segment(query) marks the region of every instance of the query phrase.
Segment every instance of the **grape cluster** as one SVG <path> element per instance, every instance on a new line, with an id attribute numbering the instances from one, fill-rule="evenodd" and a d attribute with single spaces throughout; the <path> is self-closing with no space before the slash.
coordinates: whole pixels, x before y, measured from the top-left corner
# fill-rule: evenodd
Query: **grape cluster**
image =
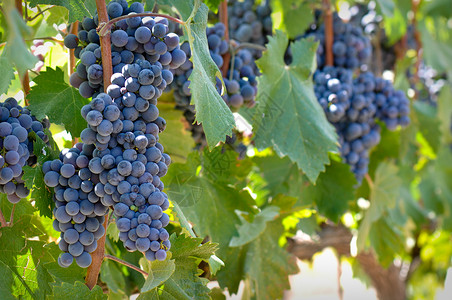
<path id="1" fill-rule="evenodd" d="M 168 19 L 160 17 L 133 17 L 116 22 L 112 27 L 111 40 L 113 73 L 121 73 L 123 66 L 134 63 L 140 60 L 146 60 L 152 63 L 158 62 L 166 69 L 175 69 L 185 62 L 186 58 L 185 53 L 179 49 L 179 35 L 169 32 Z M 75 71 L 70 78 L 70 84 L 79 89 L 80 94 L 85 98 L 94 97 L 103 90 L 103 73 L 99 37 L 96 30 L 98 20 L 97 15 L 93 18 L 85 18 L 80 24 L 78 35 L 70 34 L 66 36 L 64 42 L 67 48 L 75 50 L 75 56 L 81 60 Z M 117 0 L 109 3 L 107 7 L 107 11 L 110 19 L 116 18 L 123 15 L 129 15 L 144 12 L 143 4 L 136 2 L 132 3 L 129 8 L 126 0 Z"/>
<path id="2" fill-rule="evenodd" d="M 367 63 L 372 53 L 372 47 L 369 39 L 364 34 L 361 28 L 348 23 L 344 23 L 340 17 L 335 13 L 333 16 L 333 31 L 334 37 L 333 48 L 334 66 L 343 67 L 349 69 L 356 69 Z M 323 23 L 319 27 L 306 33 L 304 37 L 311 37 L 320 42 L 317 51 L 317 64 L 320 69 L 325 66 L 325 27 Z"/>
<path id="3" fill-rule="evenodd" d="M 93 163 L 98 159 L 101 152 L 92 145 L 77 143 L 74 148 L 62 150 L 59 158 L 52 161 L 46 161 L 43 165 L 44 181 L 47 186 L 53 188 L 55 192 L 53 198 L 55 205 L 53 226 L 56 231 L 61 232 L 60 237 L 59 248 L 63 252 L 57 260 L 61 267 L 69 267 L 75 258 L 77 265 L 83 268 L 90 266 L 92 262 L 91 253 L 97 249 L 97 242 L 105 233 L 105 229 L 102 225 L 108 212 L 108 206 L 104 205 L 103 196 L 98 190 L 105 178 L 103 174 L 98 173 L 96 167 Z"/>
<path id="4" fill-rule="evenodd" d="M 395 130 L 398 125 L 405 126 L 409 125 L 409 101 L 401 91 L 396 91 L 389 81 L 376 77 L 370 72 L 363 73 L 353 80 L 353 70 L 328 66 L 320 70 L 317 70 L 314 75 L 314 88 L 317 99 L 324 110 L 328 121 L 335 126 L 341 147 L 341 155 L 350 166 L 360 182 L 368 170 L 370 149 L 377 145 L 380 140 L 380 126 L 375 122 L 379 119 L 384 122 L 389 130 Z"/>
<path id="5" fill-rule="evenodd" d="M 29 190 L 24 186 L 24 182 L 22 178 L 23 172 L 22 168 L 26 165 L 34 165 L 36 162 L 36 157 L 33 153 L 33 143 L 34 137 L 29 137 L 29 133 L 33 131 L 40 138 L 46 143 L 49 141 L 49 137 L 44 133 L 44 129 L 47 129 L 51 126 L 47 119 L 41 122 L 31 115 L 29 110 L 25 107 L 19 106 L 17 101 L 13 98 L 7 98 L 4 103 L 0 103 L 1 112 L 0 119 L 0 145 L 2 152 L 0 155 L 0 192 L 7 194 L 7 199 L 12 203 L 18 203 L 20 199 L 28 196 Z"/>
<path id="6" fill-rule="evenodd" d="M 248 107 L 254 106 L 257 92 L 257 83 L 253 55 L 246 49 L 240 49 L 231 59 L 228 73 L 224 80 L 226 90 L 222 96 L 226 104 L 233 110 L 237 110 L 244 105 Z M 176 108 L 184 111 L 184 115 L 189 125 L 194 139 L 197 144 L 202 144 L 206 141 L 201 125 L 193 124 L 195 120 L 195 107 L 190 105 L 191 99 L 191 92 L 189 86 L 190 82 L 188 79 L 192 72 L 193 68 L 192 61 L 188 60 L 178 68 L 172 71 L 174 74 L 174 80 L 170 87 L 174 90 L 174 96 L 176 103 Z M 224 24 L 218 23 L 206 30 L 210 54 L 213 60 L 220 69 L 224 64 L 222 56 L 229 51 L 227 42 L 224 38 Z M 188 58 L 191 57 L 191 51 L 188 43 L 183 43 L 180 48 L 185 53 Z M 220 80 L 217 77 L 216 87 L 219 94 L 221 94 L 222 85 Z"/>
<path id="7" fill-rule="evenodd" d="M 246 0 L 242 2 L 234 0 L 228 2 L 228 20 L 230 37 L 235 40 L 241 43 L 252 43 L 264 46 L 267 41 L 266 35 L 272 35 L 272 30 L 271 9 L 267 1 L 266 1 L 260 5 L 255 5 L 255 0 Z M 258 59 L 261 55 L 261 52 L 256 50 L 252 50 L 253 56 Z"/>
<path id="8" fill-rule="evenodd" d="M 165 228 L 169 222 L 169 216 L 163 212 L 169 208 L 168 196 L 163 192 L 164 186 L 160 178 L 167 173 L 171 158 L 165 153 L 162 145 L 158 143 L 159 133 L 166 129 L 166 121 L 158 114 L 157 99 L 168 84 L 172 83 L 173 75 L 169 70 L 163 69 L 159 61 L 152 64 L 147 61 L 138 60 L 136 64 L 127 64 L 122 68 L 122 72 L 113 74 L 111 79 L 112 83 L 107 89 L 107 94 L 101 93 L 82 109 L 82 115 L 89 125 L 81 134 L 82 141 L 88 145 L 95 145 L 100 152 L 98 157 L 92 159 L 90 163 L 94 171 L 100 174 L 101 183 L 96 186 L 98 193 L 102 195 L 102 203 L 113 208 L 117 219 L 116 223 L 120 233 L 120 238 L 127 250 L 143 252 L 149 260 L 165 260 L 167 251 L 170 247 L 169 235 Z"/>

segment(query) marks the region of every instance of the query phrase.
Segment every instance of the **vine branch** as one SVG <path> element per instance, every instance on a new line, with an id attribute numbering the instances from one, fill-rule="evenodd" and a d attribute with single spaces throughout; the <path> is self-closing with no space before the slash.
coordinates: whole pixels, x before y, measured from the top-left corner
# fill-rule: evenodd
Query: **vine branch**
<path id="1" fill-rule="evenodd" d="M 334 62 L 332 47 L 333 48 L 334 37 L 333 26 L 333 19 L 330 0 L 323 0 L 324 21 L 325 27 L 325 54 L 326 60 L 325 62 L 327 66 L 332 66 Z"/>
<path id="2" fill-rule="evenodd" d="M 228 11 L 227 0 L 223 0 L 220 5 L 219 10 L 219 16 L 220 22 L 224 24 L 225 28 L 225 29 L 224 37 L 227 43 L 229 44 L 228 13 Z M 223 59 L 223 64 L 221 68 L 222 73 L 223 77 L 226 77 L 228 72 L 229 64 L 231 59 L 231 55 L 230 51 L 228 51 L 224 54 Z"/>
<path id="3" fill-rule="evenodd" d="M 185 26 L 185 22 L 175 17 L 170 16 L 165 14 L 155 13 L 136 13 L 118 17 L 108 21 L 108 17 L 105 21 L 100 21 L 100 17 L 99 20 L 99 26 L 97 30 L 100 37 L 101 38 L 110 32 L 110 30 L 113 24 L 121 20 L 137 17 L 144 17 L 149 16 L 162 17 L 167 18 L 167 19 L 178 23 Z M 97 4 L 98 0 L 96 0 Z"/>
<path id="4" fill-rule="evenodd" d="M 87 270 L 87 274 L 85 279 L 85 283 L 90 290 L 97 284 L 98 277 L 100 272 L 101 265 L 105 255 L 106 230 L 105 230 L 105 234 L 99 239 L 97 243 L 98 245 L 96 250 L 91 254 L 92 258 L 92 262 L 90 266 L 89 266 Z M 105 229 L 108 221 L 109 217 L 106 217 L 104 222 L 102 225 Z"/>
<path id="5" fill-rule="evenodd" d="M 103 257 L 105 257 L 105 259 L 109 259 L 117 262 L 138 272 L 142 274 L 146 277 L 149 275 L 148 273 L 136 266 L 118 258 L 114 256 L 107 254 Z"/>

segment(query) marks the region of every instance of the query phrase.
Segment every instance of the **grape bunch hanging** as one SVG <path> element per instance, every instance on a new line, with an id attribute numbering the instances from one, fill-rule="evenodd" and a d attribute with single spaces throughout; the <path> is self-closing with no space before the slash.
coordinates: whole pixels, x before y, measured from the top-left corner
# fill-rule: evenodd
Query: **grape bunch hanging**
<path id="1" fill-rule="evenodd" d="M 29 194 L 29 190 L 25 187 L 23 177 L 23 167 L 27 165 L 32 166 L 36 164 L 37 159 L 33 152 L 35 139 L 38 138 L 42 139 L 45 143 L 49 143 L 49 138 L 44 131 L 50 127 L 49 119 L 44 119 L 42 122 L 37 120 L 30 112 L 27 108 L 19 105 L 16 99 L 12 98 L 7 98 L 4 103 L 0 103 L 1 112 L 0 119 L 0 144 L 1 148 L 0 161 L 0 192 L 6 194 L 8 201 L 15 204 L 19 202 L 21 198 L 26 198 Z M 31 135 L 32 131 L 35 135 Z"/>
<path id="2" fill-rule="evenodd" d="M 339 136 L 341 154 L 346 163 L 350 165 L 358 180 L 360 182 L 368 171 L 370 149 L 377 145 L 380 140 L 380 128 L 378 120 L 383 122 L 389 130 L 394 130 L 399 126 L 406 127 L 410 122 L 409 114 L 410 112 L 409 101 L 403 92 L 395 90 L 391 82 L 375 76 L 370 72 L 363 72 L 354 78 L 354 73 L 364 68 L 372 51 L 370 42 L 359 27 L 356 27 L 349 23 L 345 23 L 334 13 L 333 25 L 334 39 L 332 47 L 334 66 L 325 66 L 325 29 L 323 23 L 315 31 L 310 30 L 305 36 L 313 37 L 320 42 L 317 52 L 317 58 L 318 68 L 313 76 L 315 94 L 326 115 L 329 122 L 334 125 Z"/>
<path id="3" fill-rule="evenodd" d="M 133 17 L 116 22 L 111 29 L 111 55 L 114 73 L 120 73 L 125 65 L 133 63 L 139 60 L 146 60 L 153 63 L 158 62 L 167 69 L 178 68 L 186 59 L 185 53 L 179 49 L 179 39 L 178 35 L 169 31 L 167 18 L 157 17 Z M 102 62 L 100 40 L 96 29 L 99 24 L 97 14 L 92 18 L 85 18 L 79 25 L 78 35 L 70 34 L 65 37 L 64 44 L 70 49 L 74 49 L 75 57 L 80 59 L 75 72 L 70 77 L 70 84 L 79 89 L 80 94 L 86 98 L 94 97 L 104 90 Z M 144 9 L 141 3 L 134 2 L 128 7 L 127 1 L 111 1 L 107 7 L 108 16 L 111 20 L 117 17 L 139 13 L 143 13 Z"/>
<path id="4" fill-rule="evenodd" d="M 185 63 L 186 56 L 179 46 L 179 36 L 169 32 L 167 18 L 133 17 L 117 22 L 113 27 L 111 36 L 113 71 L 110 84 L 104 93 L 102 65 L 99 42 L 95 28 L 98 22 L 96 15 L 93 19 L 85 18 L 78 36 L 67 35 L 65 45 L 75 49 L 80 59 L 76 74 L 71 76 L 71 84 L 78 88 L 83 97 L 93 97 L 92 101 L 81 109 L 81 114 L 88 124 L 81 134 L 82 143 L 61 152 L 60 158 L 44 165 L 45 183 L 55 191 L 54 228 L 61 232 L 60 248 L 63 252 L 58 261 L 61 267 L 67 267 L 75 260 L 80 267 L 88 267 L 92 262 L 91 254 L 97 247 L 97 240 L 105 234 L 103 224 L 109 209 L 113 209 L 120 238 L 127 250 L 143 252 L 148 260 L 165 260 L 170 247 L 169 234 L 165 228 L 171 220 L 165 212 L 169 207 L 169 201 L 160 178 L 166 174 L 171 161 L 170 156 L 164 153 L 164 147 L 158 142 L 159 134 L 166 129 L 166 121 L 158 114 L 157 99 L 173 80 L 173 73 L 169 70 Z M 107 9 L 110 18 L 144 11 L 141 3 L 132 3 L 129 8 L 126 1 L 109 2 Z"/>

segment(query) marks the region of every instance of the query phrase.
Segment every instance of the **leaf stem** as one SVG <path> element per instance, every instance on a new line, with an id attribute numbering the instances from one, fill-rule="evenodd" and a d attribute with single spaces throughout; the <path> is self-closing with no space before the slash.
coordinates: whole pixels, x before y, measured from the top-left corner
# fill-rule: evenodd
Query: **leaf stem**
<path id="1" fill-rule="evenodd" d="M 373 189 L 374 187 L 374 183 L 369 174 L 367 172 L 365 175 L 366 181 L 367 181 L 370 188 Z"/>
<path id="2" fill-rule="evenodd" d="M 237 53 L 240 49 L 247 48 L 254 49 L 262 51 L 265 51 L 266 49 L 266 47 L 257 44 L 249 43 L 241 43 L 236 47 L 235 46 L 234 51 Z"/>
<path id="3" fill-rule="evenodd" d="M 148 273 L 136 266 L 118 258 L 114 256 L 107 254 L 103 257 L 105 257 L 105 259 L 109 259 L 117 262 L 138 272 L 142 274 L 146 277 L 149 275 Z"/>
<path id="4" fill-rule="evenodd" d="M 180 224 L 188 230 L 191 236 L 195 238 L 197 237 L 191 227 L 189 223 L 179 206 L 176 202 L 173 202 L 174 210 L 175 210 L 180 221 Z"/>
<path id="5" fill-rule="evenodd" d="M 334 62 L 333 54 L 332 50 L 334 38 L 333 25 L 333 18 L 331 10 L 331 5 L 330 0 L 323 0 L 324 19 L 325 29 L 325 48 L 326 64 L 328 66 L 332 66 Z"/>
<path id="6" fill-rule="evenodd" d="M 99 26 L 97 30 L 100 37 L 102 37 L 106 35 L 110 30 L 113 24 L 121 20 L 122 20 L 135 17 L 144 17 L 148 16 L 163 17 L 183 25 L 186 23 L 179 19 L 165 14 L 155 13 L 136 13 L 118 17 L 108 21 L 108 17 L 106 21 L 102 22 L 99 19 Z M 100 0 L 96 0 L 96 4 L 98 1 Z"/>
<path id="7" fill-rule="evenodd" d="M 9 225 L 10 226 L 14 225 L 13 224 L 14 219 L 14 215 L 16 204 L 13 204 L 13 205 L 10 216 Z"/>
<path id="8" fill-rule="evenodd" d="M 45 9 L 40 11 L 35 15 L 32 17 L 27 17 L 26 20 L 28 21 L 32 21 L 41 15 L 45 12 L 51 9 L 57 5 L 52 5 L 50 6 Z"/>
<path id="9" fill-rule="evenodd" d="M 6 227 L 7 225 L 7 223 L 0 207 L 0 227 Z"/>
<path id="10" fill-rule="evenodd" d="M 227 0 L 223 0 L 220 5 L 219 10 L 219 16 L 220 22 L 224 24 L 225 28 L 224 38 L 229 45 L 229 40 L 228 11 Z M 227 51 L 223 56 L 223 66 L 222 64 L 221 70 L 223 77 L 226 77 L 228 72 L 229 64 L 231 59 L 231 55 L 230 51 Z"/>

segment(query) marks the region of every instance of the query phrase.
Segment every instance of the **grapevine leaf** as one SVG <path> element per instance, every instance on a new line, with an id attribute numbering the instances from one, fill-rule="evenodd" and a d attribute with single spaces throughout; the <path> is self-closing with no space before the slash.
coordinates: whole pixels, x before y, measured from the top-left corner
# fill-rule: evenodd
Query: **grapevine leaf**
<path id="1" fill-rule="evenodd" d="M 382 13 L 386 16 L 392 17 L 395 7 L 393 0 L 377 0 L 377 2 Z"/>
<path id="2" fill-rule="evenodd" d="M 66 130 L 70 132 L 73 137 L 78 137 L 83 129 L 87 127 L 86 122 L 82 117 L 80 113 L 81 108 L 90 101 L 83 98 L 75 88 L 69 86 L 64 80 L 64 72 L 59 68 L 54 69 L 48 68 L 33 80 L 37 84 L 32 88 L 28 97 L 30 105 L 28 107 L 31 111 L 38 119 L 42 119 L 47 116 L 52 123 L 64 125 Z"/>
<path id="3" fill-rule="evenodd" d="M 448 147 L 440 147 L 436 160 L 431 164 L 423 174 L 420 187 L 422 198 L 426 203 L 426 207 L 438 213 L 439 219 L 443 222 L 442 226 L 450 230 L 452 226 L 452 153 Z"/>
<path id="4" fill-rule="evenodd" d="M 111 239 L 116 242 L 120 241 L 119 240 L 119 236 L 120 232 L 115 223 L 110 223 L 107 228 L 106 233 L 110 239 Z"/>
<path id="5" fill-rule="evenodd" d="M 225 142 L 226 135 L 231 136 L 235 123 L 233 115 L 217 91 L 216 86 L 216 78 L 222 78 L 220 71 L 212 59 L 208 48 L 206 32 L 208 7 L 204 4 L 196 6 L 201 1 L 188 1 L 184 0 L 172 1 L 167 0 L 158 2 L 163 4 L 172 5 L 180 14 L 184 20 L 194 17 L 191 21 L 184 24 L 185 31 L 192 53 L 193 70 L 190 76 L 191 102 L 196 106 L 196 122 L 203 125 L 204 130 L 209 148 L 213 148 L 220 142 Z M 196 12 L 194 16 L 191 15 Z"/>
<path id="6" fill-rule="evenodd" d="M 452 144 L 452 132 L 451 128 L 452 124 L 451 125 L 452 119 L 452 107 L 450 104 L 450 99 L 452 99 L 452 89 L 447 85 L 442 88 L 438 97 L 438 108 L 437 110 L 438 118 L 440 121 L 440 129 L 442 136 L 441 140 L 444 145 L 448 145 Z"/>
<path id="7" fill-rule="evenodd" d="M 93 17 L 95 13 L 96 9 L 95 0 L 31 0 L 29 3 L 30 7 L 34 7 L 39 4 L 44 4 L 62 6 L 68 9 L 69 13 L 69 22 L 74 22 L 78 20 L 81 21 L 85 17 Z"/>
<path id="8" fill-rule="evenodd" d="M 5 10 L 4 16 L 5 16 L 8 26 L 8 30 L 7 43 L 1 57 L 9 61 L 9 66 L 13 63 L 21 76 L 28 70 L 33 68 L 38 61 L 37 57 L 32 54 L 24 41 L 24 37 L 29 37 L 31 34 L 31 29 L 27 27 L 23 19 L 19 14 L 14 5 L 14 1 L 6 1 L 4 8 Z M 11 77 L 11 68 L 5 69 L 2 68 L 3 71 L 8 70 L 7 76 L 4 80 Z M 3 62 L 2 65 L 8 64 Z"/>
<path id="9" fill-rule="evenodd" d="M 0 94 L 4 94 L 7 92 L 12 80 L 14 79 L 14 71 L 12 62 L 3 53 L 0 57 L 0 70 L 2 70 L 2 75 L 0 78 Z"/>
<path id="10" fill-rule="evenodd" d="M 156 0 L 145 0 L 144 7 L 145 11 L 153 11 L 154 7 L 156 3 Z"/>
<path id="11" fill-rule="evenodd" d="M 76 284 L 72 284 L 64 282 L 60 285 L 54 286 L 53 291 L 53 299 L 57 300 L 58 299 L 79 299 L 94 300 L 107 299 L 107 295 L 104 294 L 101 287 L 97 285 L 91 290 L 82 282 L 78 281 L 74 283 Z"/>
<path id="12" fill-rule="evenodd" d="M 255 216 L 253 222 L 247 222 L 244 218 L 240 216 L 242 223 L 238 229 L 239 236 L 234 236 L 231 240 L 229 246 L 234 247 L 242 246 L 252 241 L 261 235 L 265 230 L 268 223 L 278 217 L 279 213 L 279 207 L 273 206 L 269 206 L 264 208 L 260 213 Z"/>
<path id="13" fill-rule="evenodd" d="M 371 202 L 370 206 L 366 212 L 358 230 L 358 238 L 357 242 L 358 252 L 364 249 L 372 226 L 383 214 L 387 210 L 394 207 L 400 192 L 401 180 L 397 175 L 398 169 L 395 165 L 386 162 L 382 162 L 378 167 L 375 174 L 375 180 L 371 186 L 370 201 Z"/>
<path id="14" fill-rule="evenodd" d="M 221 287 L 227 285 L 229 290 L 233 292 L 237 290 L 241 277 L 240 261 L 243 260 L 242 248 L 228 248 L 231 238 L 238 235 L 236 224 L 240 224 L 240 220 L 235 211 L 254 213 L 253 200 L 247 191 L 241 191 L 224 182 L 225 175 L 230 172 L 222 173 L 232 167 L 224 167 L 223 163 L 213 163 L 217 160 L 223 162 L 224 156 L 215 154 L 215 149 L 211 154 L 202 156 L 197 152 L 191 152 L 185 164 L 176 163 L 170 168 L 168 173 L 164 178 L 169 198 L 172 202 L 176 202 L 187 218 L 193 224 L 196 231 L 200 236 L 210 236 L 211 240 L 220 244 L 220 249 L 216 255 L 225 262 L 225 267 L 217 273 Z M 199 176 L 197 170 L 203 160 L 203 172 Z M 224 155 L 227 159 L 230 155 Z M 221 181 L 216 179 L 223 178 Z"/>
<path id="15" fill-rule="evenodd" d="M 315 59 L 316 43 L 311 40 L 303 39 L 292 44 L 291 48 L 294 59 L 291 65 L 286 66 L 283 59 L 288 43 L 287 37 L 282 32 L 277 31 L 275 36 L 269 38 L 268 49 L 257 62 L 262 74 L 258 79 L 257 107 L 251 111 L 256 145 L 260 150 L 272 146 L 279 156 L 287 156 L 293 161 L 297 163 L 299 168 L 305 173 L 311 182 L 315 182 L 320 172 L 325 170 L 325 164 L 329 164 L 328 151 L 337 151 L 337 136 L 333 127 L 327 120 L 323 111 L 314 94 L 311 76 L 315 69 Z"/>
<path id="16" fill-rule="evenodd" d="M 384 30 L 388 38 L 387 44 L 392 45 L 393 44 L 405 35 L 407 28 L 407 20 L 405 16 L 406 14 L 406 8 L 401 5 L 397 2 L 397 6 L 392 3 L 393 7 L 390 14 L 383 13 L 384 26 Z M 381 10 L 389 10 L 389 5 L 381 5 Z M 393 1 L 391 0 L 378 0 L 382 3 L 384 2 L 388 3 Z"/>
<path id="17" fill-rule="evenodd" d="M 223 1 L 221 0 L 204 0 L 204 2 L 207 6 L 212 12 L 217 13 L 219 8 L 219 4 Z"/>
<path id="18" fill-rule="evenodd" d="M 437 111 L 436 107 L 424 102 L 417 101 L 413 103 L 413 107 L 417 117 L 418 125 L 419 130 L 432 148 L 433 148 L 435 152 L 438 150 L 440 142 L 440 136 L 441 136 L 439 128 L 440 124 L 438 119 L 436 117 Z"/>
<path id="19" fill-rule="evenodd" d="M 52 258 L 44 246 L 44 242 L 38 241 L 27 240 L 27 237 L 40 233 L 32 226 L 30 226 L 32 216 L 24 215 L 19 218 L 16 218 L 13 227 L 5 227 L 0 229 L 0 259 L 0 274 L 9 274 L 1 279 L 6 282 L 0 285 L 0 291 L 7 291 L 1 295 L 11 295 L 17 298 L 36 298 L 43 299 L 51 290 L 49 283 L 52 279 L 46 268 L 42 264 L 52 260 Z"/>
<path id="20" fill-rule="evenodd" d="M 440 28 L 439 24 L 431 22 L 421 22 L 419 28 L 421 34 L 423 49 L 423 57 L 428 65 L 432 66 L 436 71 L 441 72 L 450 72 L 450 66 L 452 66 L 452 46 L 450 41 L 447 42 L 440 40 L 438 35 L 442 30 L 444 34 L 450 31 L 447 29 Z M 448 28 L 445 25 L 444 28 Z M 426 26 L 430 25 L 430 27 Z"/>
<path id="21" fill-rule="evenodd" d="M 298 268 L 295 261 L 295 257 L 290 254 L 284 249 L 279 246 L 278 241 L 283 233 L 283 227 L 281 223 L 281 218 L 269 223 L 264 232 L 255 240 L 249 244 L 246 254 L 246 259 L 244 267 L 248 279 L 253 287 L 256 299 L 281 299 L 284 291 L 290 288 L 288 277 L 290 274 L 294 274 L 298 272 Z"/>
<path id="22" fill-rule="evenodd" d="M 106 283 L 109 289 L 114 293 L 124 293 L 126 283 L 123 275 L 118 266 L 110 260 L 107 260 L 102 263 L 101 270 L 100 274 L 102 282 Z"/>
<path id="23" fill-rule="evenodd" d="M 311 8 L 309 3 L 305 1 L 297 0 L 293 1 L 277 0 L 271 0 L 272 14 L 272 18 L 273 28 L 283 31 L 292 39 L 304 33 L 306 30 L 314 20 L 314 15 Z"/>
<path id="24" fill-rule="evenodd" d="M 159 110 L 161 115 L 165 117 L 167 124 L 165 131 L 159 135 L 159 142 L 163 145 L 165 145 L 165 153 L 168 153 L 171 157 L 173 162 L 181 162 L 185 159 L 187 154 L 194 148 L 194 144 L 193 139 L 190 132 L 185 129 L 181 120 L 183 117 L 183 112 L 174 109 L 174 102 L 169 103 L 160 101 L 158 105 Z"/>
<path id="25" fill-rule="evenodd" d="M 324 215 L 336 223 L 342 215 L 347 210 L 349 201 L 354 199 L 354 187 L 357 182 L 348 165 L 332 160 L 332 164 L 328 166 L 325 173 L 320 174 L 315 186 L 311 184 L 302 189 L 300 197 L 302 199 L 307 199 L 316 203 L 319 213 Z"/>
<path id="26" fill-rule="evenodd" d="M 46 145 L 41 138 L 37 136 L 33 131 L 30 135 L 35 141 L 33 151 L 38 159 L 36 164 L 34 167 L 26 166 L 23 167 L 24 174 L 23 175 L 24 184 L 31 192 L 31 199 L 36 199 L 36 206 L 38 209 L 41 216 L 52 217 L 52 211 L 54 204 L 52 197 L 52 191 L 44 184 L 44 174 L 42 170 L 42 166 L 45 161 L 51 160 L 57 158 L 58 156 L 55 151 Z M 45 133 L 50 134 L 50 131 Z"/>
<path id="27" fill-rule="evenodd" d="M 75 263 L 71 264 L 68 268 L 63 268 L 58 264 L 57 260 L 61 252 L 57 244 L 52 243 L 45 246 L 48 250 L 50 254 L 53 258 L 53 261 L 45 264 L 46 268 L 53 278 L 56 284 L 60 284 L 63 282 L 73 284 L 77 281 L 83 281 L 86 273 L 86 269 L 81 268 Z"/>
<path id="28" fill-rule="evenodd" d="M 175 270 L 175 261 L 170 259 L 166 259 L 165 261 L 157 261 L 150 262 L 145 258 L 140 259 L 140 266 L 148 265 L 142 268 L 149 273 L 144 284 L 141 289 L 141 293 L 145 293 L 159 286 L 164 283 L 167 279 L 171 277 Z"/>
<path id="29" fill-rule="evenodd" d="M 210 299 L 209 294 L 210 290 L 206 287 L 208 280 L 199 277 L 202 271 L 198 269 L 199 260 L 206 260 L 213 255 L 217 248 L 217 244 L 209 242 L 201 245 L 202 238 L 191 238 L 188 234 L 184 233 L 176 237 L 174 233 L 170 238 L 173 250 L 171 258 L 174 262 L 175 269 L 169 278 L 165 280 L 163 286 L 153 289 L 146 293 L 141 294 L 137 299 Z M 159 274 L 160 281 L 163 278 Z M 165 264 L 163 261 L 161 267 Z"/>

